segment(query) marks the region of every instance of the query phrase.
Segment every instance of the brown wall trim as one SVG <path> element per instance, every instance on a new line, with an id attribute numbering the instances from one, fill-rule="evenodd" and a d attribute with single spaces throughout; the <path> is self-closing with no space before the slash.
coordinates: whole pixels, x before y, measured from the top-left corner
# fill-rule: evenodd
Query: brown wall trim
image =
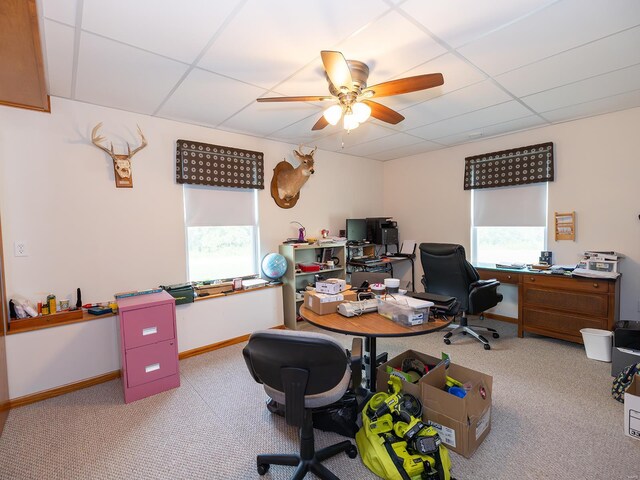
<path id="1" fill-rule="evenodd" d="M 184 351 L 179 353 L 179 358 L 180 360 L 205 353 L 246 341 L 250 338 L 250 334 L 237 337 L 220 342 L 203 346 L 190 350 Z M 272 329 L 285 329 L 285 325 L 280 325 L 282 326 L 272 327 Z"/>
<path id="2" fill-rule="evenodd" d="M 75 391 L 119 378 L 122 373 L 118 370 L 62 386 L 9 400 L 4 405 L 0 404 L 0 412 L 4 409 L 20 407 Z M 248 340 L 249 334 L 223 341 L 189 350 L 179 353 L 180 360 L 216 350 Z M 271 329 L 285 329 L 284 325 L 273 327 Z"/>
<path id="3" fill-rule="evenodd" d="M 114 371 L 77 382 L 50 389 L 9 400 L 9 407 L 12 408 L 23 406 L 43 400 L 51 398 L 109 381 L 113 380 L 120 377 L 120 370 Z"/>

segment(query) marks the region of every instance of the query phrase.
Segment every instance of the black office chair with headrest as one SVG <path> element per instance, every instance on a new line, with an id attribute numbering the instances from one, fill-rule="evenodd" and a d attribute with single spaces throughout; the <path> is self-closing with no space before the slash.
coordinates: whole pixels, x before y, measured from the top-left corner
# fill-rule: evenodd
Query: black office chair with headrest
<path id="1" fill-rule="evenodd" d="M 502 301 L 503 296 L 497 292 L 497 287 L 501 284 L 496 280 L 481 280 L 477 271 L 466 259 L 464 247 L 456 244 L 422 243 L 419 247 L 424 274 L 422 280 L 426 292 L 454 297 L 460 302 L 461 318 L 459 324 L 450 324 L 455 329 L 445 334 L 444 343 L 451 344 L 450 337 L 459 333 L 469 334 L 483 343 L 486 350 L 490 349 L 489 342 L 475 330 L 491 332 L 494 338 L 500 338 L 495 329 L 474 325 L 467 325 L 467 314 L 478 315 Z"/>
<path id="2" fill-rule="evenodd" d="M 300 427 L 300 454 L 265 454 L 257 456 L 257 470 L 260 475 L 265 475 L 271 464 L 297 466 L 292 479 L 302 479 L 309 470 L 323 480 L 334 480 L 338 478 L 320 462 L 341 452 L 346 452 L 351 459 L 357 457 L 357 449 L 351 441 L 346 441 L 315 451 L 311 409 L 328 405 L 340 399 L 351 384 L 354 389 L 360 388 L 362 339 L 354 338 L 350 357 L 340 344 L 330 336 L 318 333 L 280 330 L 266 330 L 253 333 L 243 353 L 248 368 L 256 382 L 263 384 L 267 394 L 277 402 L 285 405 L 285 419 L 288 424 Z"/>

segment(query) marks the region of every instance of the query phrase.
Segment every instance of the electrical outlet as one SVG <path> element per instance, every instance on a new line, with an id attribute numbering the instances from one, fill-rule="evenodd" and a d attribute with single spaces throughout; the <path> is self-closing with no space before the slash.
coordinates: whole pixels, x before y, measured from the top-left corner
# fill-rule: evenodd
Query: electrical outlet
<path id="1" fill-rule="evenodd" d="M 17 257 L 24 257 L 28 256 L 26 241 L 15 241 L 14 244 L 14 256 Z"/>

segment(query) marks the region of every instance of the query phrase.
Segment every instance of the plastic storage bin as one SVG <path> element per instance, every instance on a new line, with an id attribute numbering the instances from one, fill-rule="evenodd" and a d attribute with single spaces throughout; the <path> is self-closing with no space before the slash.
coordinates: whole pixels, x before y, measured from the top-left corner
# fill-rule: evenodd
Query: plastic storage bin
<path id="1" fill-rule="evenodd" d="M 587 357 L 591 359 L 607 362 L 611 362 L 612 342 L 613 332 L 605 330 L 589 328 L 579 330 L 582 335 Z"/>
<path id="2" fill-rule="evenodd" d="M 429 307 L 421 308 L 416 308 L 400 302 L 388 301 L 379 301 L 378 308 L 378 312 L 379 314 L 388 318 L 395 322 L 405 326 L 412 326 L 419 325 L 427 321 L 429 316 Z"/>

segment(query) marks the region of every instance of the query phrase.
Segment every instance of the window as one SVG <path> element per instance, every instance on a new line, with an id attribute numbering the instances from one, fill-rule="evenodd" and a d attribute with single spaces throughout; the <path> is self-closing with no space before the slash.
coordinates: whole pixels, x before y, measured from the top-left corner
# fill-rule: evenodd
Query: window
<path id="1" fill-rule="evenodd" d="M 547 202 L 548 182 L 528 185 L 472 190 L 472 262 L 476 264 L 487 263 L 537 263 L 541 251 L 546 250 L 547 228 Z"/>
<path id="2" fill-rule="evenodd" d="M 189 281 L 197 281 L 227 279 L 254 275 L 258 273 L 258 261 L 257 191 L 188 185 L 184 185 L 185 217 L 187 242 L 188 274 Z"/>

